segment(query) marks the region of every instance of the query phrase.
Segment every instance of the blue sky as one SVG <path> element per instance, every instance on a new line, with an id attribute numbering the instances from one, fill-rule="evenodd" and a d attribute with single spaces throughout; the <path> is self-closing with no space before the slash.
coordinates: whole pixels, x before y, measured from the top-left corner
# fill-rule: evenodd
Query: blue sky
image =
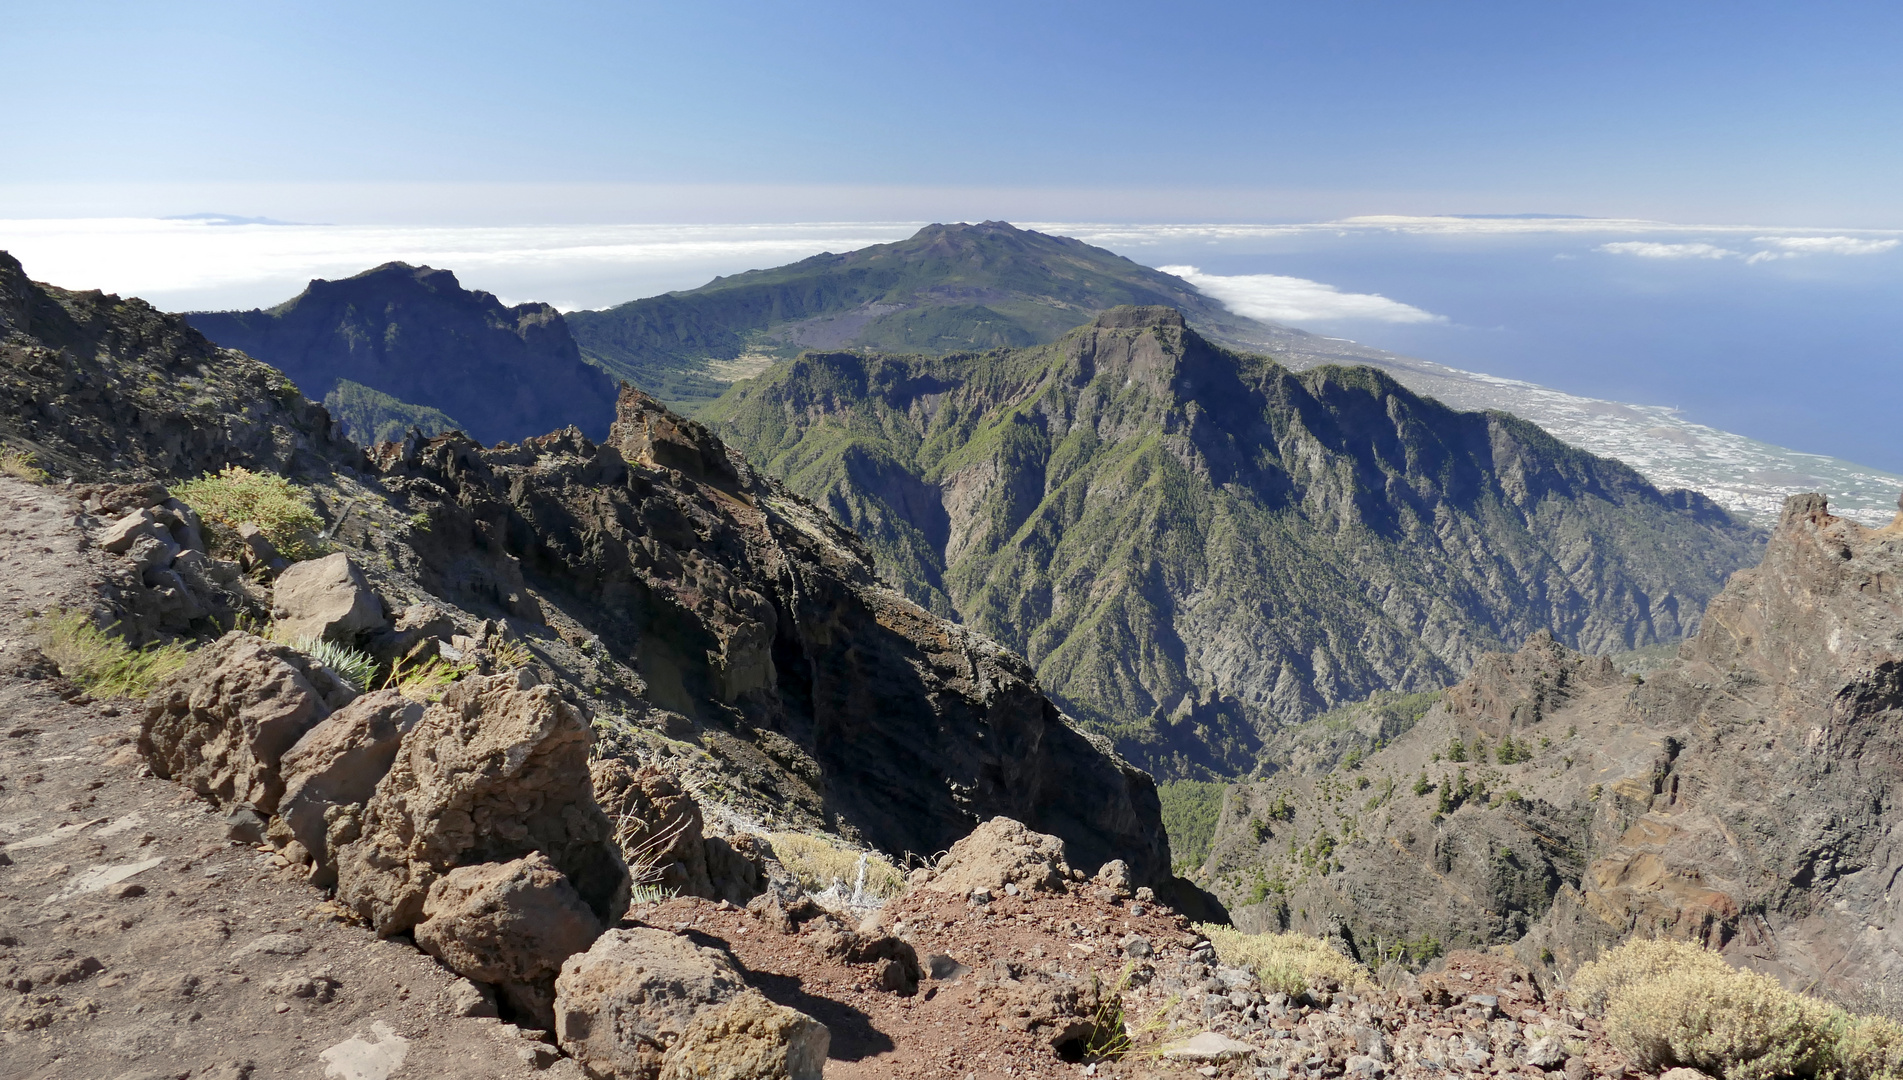
<path id="1" fill-rule="evenodd" d="M 1872 4 L 1177 3 L 670 3 L 83 3 L 9 4 L 0 49 L 0 144 L 8 148 L 0 194 L 19 213 L 217 211 L 531 221 L 645 215 L 729 220 L 1031 216 L 1052 220 L 1306 220 L 1360 213 L 1549 212 L 1802 225 L 1900 226 L 1903 159 L 1896 74 L 1903 6 Z M 460 186 L 461 196 L 417 195 L 415 186 Z"/>
<path id="2" fill-rule="evenodd" d="M 144 295 L 169 308 L 269 305 L 316 276 L 341 276 L 393 258 L 432 262 L 511 299 L 591 307 L 910 233 L 920 222 L 995 219 L 1052 223 L 1151 265 L 1197 266 L 1210 293 L 1294 325 L 1587 395 L 1682 407 L 1694 419 L 1774 442 L 1901 471 L 1903 292 L 1903 5 L 1864 3 L 854 3 L 184 3 L 0 3 L 0 240 L 44 280 Z M 1362 215 L 1525 214 L 1533 211 L 1620 220 L 1521 232 L 1336 223 Z M 217 227 L 154 220 L 203 211 L 330 224 L 331 228 Z M 1290 232 L 1175 235 L 1169 224 L 1291 224 Z"/>

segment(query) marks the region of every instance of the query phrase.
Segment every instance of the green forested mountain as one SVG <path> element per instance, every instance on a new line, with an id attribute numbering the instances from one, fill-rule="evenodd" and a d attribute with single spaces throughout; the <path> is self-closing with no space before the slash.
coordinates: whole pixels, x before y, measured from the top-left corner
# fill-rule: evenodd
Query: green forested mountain
<path id="1" fill-rule="evenodd" d="M 843 349 L 930 354 L 1048 343 L 1114 305 L 1166 305 L 1180 309 L 1205 334 L 1259 336 L 1260 324 L 1231 314 L 1183 280 L 1073 239 L 1043 234 L 995 222 L 926 226 L 910 239 L 715 279 L 703 287 L 629 302 L 607 310 L 570 313 L 567 322 L 585 357 L 677 407 L 693 409 L 718 395 L 728 384 L 806 349 Z"/>
<path id="2" fill-rule="evenodd" d="M 987 631 L 1031 659 L 1046 690 L 1164 778 L 1243 772 L 1276 728 L 1381 689 L 1422 690 L 1450 684 L 1483 652 L 1513 646 L 1540 628 L 1590 651 L 1620 649 L 1683 637 L 1730 572 L 1754 561 L 1761 536 L 1694 492 L 1659 492 L 1628 467 L 1569 447 L 1506 413 L 1458 413 L 1370 368 L 1317 367 L 1303 372 L 1212 345 L 1172 309 L 1116 308 L 1048 345 L 929 357 L 813 352 L 734 387 L 702 415 L 725 439 L 858 531 L 876 551 L 881 569 L 919 603 Z"/>

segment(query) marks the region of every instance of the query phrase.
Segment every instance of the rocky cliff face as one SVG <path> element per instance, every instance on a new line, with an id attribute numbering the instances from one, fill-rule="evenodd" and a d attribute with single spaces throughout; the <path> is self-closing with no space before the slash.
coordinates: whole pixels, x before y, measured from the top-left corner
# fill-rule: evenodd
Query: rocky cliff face
<path id="1" fill-rule="evenodd" d="M 1629 935 L 1699 940 L 1739 962 L 1859 1004 L 1891 1006 L 1864 997 L 1903 974 L 1903 947 L 1889 884 L 1903 866 L 1897 835 L 1903 682 L 1903 518 L 1879 531 L 1830 515 L 1821 496 L 1790 499 L 1760 566 L 1734 575 L 1674 664 L 1642 680 L 1621 676 L 1606 663 L 1537 638 L 1515 655 L 1489 657 L 1416 728 L 1357 767 L 1314 778 L 1289 777 L 1231 789 L 1208 870 L 1246 925 L 1319 925 L 1331 915 L 1345 919 L 1365 943 L 1515 944 L 1523 959 L 1562 973 Z"/>
<path id="2" fill-rule="evenodd" d="M 383 446 L 368 459 L 279 373 L 238 352 L 215 348 L 182 320 L 139 303 L 32 284 L 9 259 L 0 263 L 6 393 L 13 396 L 0 435 L 40 452 L 42 465 L 63 478 L 188 477 L 232 463 L 288 472 L 313 498 L 328 545 L 362 572 L 338 588 L 372 588 L 373 629 L 351 625 L 345 635 L 388 660 L 403 656 L 495 671 L 524 669 L 589 720 L 599 753 L 654 765 L 690 784 L 706 805 L 772 827 L 831 830 L 897 855 L 939 853 L 981 821 L 1004 814 L 1065 838 L 1072 863 L 1087 869 L 1120 857 L 1145 881 L 1167 877 L 1168 856 L 1151 779 L 1075 728 L 1038 689 L 1027 664 L 984 636 L 932 616 L 880 583 L 858 538 L 748 465 L 703 428 L 627 391 L 607 443 L 596 444 L 574 429 L 489 450 L 459 434 Z M 166 499 L 160 483 L 87 502 L 114 516 Z M 256 563 L 247 589 L 268 592 L 272 566 Z M 144 587 L 130 568 L 127 589 Z"/>
<path id="3" fill-rule="evenodd" d="M 480 441 L 517 440 L 574 425 L 599 438 L 612 418 L 615 384 L 607 375 L 583 362 L 562 315 L 548 304 L 534 303 L 505 307 L 490 293 L 463 289 L 451 271 L 391 263 L 339 281 L 314 280 L 302 294 L 270 310 L 190 314 L 190 324 L 221 345 L 243 351 L 279 368 L 307 393 L 348 403 L 362 442 L 370 443 L 384 412 L 401 419 L 446 414 Z M 377 393 L 394 400 L 374 408 Z"/>
<path id="4" fill-rule="evenodd" d="M 841 830 L 893 853 L 942 851 L 980 820 L 1000 813 L 1064 837 L 1081 866 L 1121 856 L 1149 880 L 1167 872 L 1154 788 L 1149 778 L 1073 728 L 1038 690 L 1028 665 L 985 637 L 930 615 L 880 582 L 858 538 L 754 470 L 696 423 L 677 417 L 637 391 L 625 389 L 608 443 L 597 446 L 573 431 L 490 451 L 455 436 L 378 452 L 381 482 L 431 525 L 411 542 L 418 576 L 437 595 L 476 609 L 504 606 L 520 625 L 579 626 L 597 659 L 635 673 L 634 693 L 649 706 L 680 714 L 708 747 L 781 801 L 783 813 Z"/>
<path id="5" fill-rule="evenodd" d="M 1531 425 L 1501 414 L 1456 413 L 1370 369 L 1316 368 L 1298 375 L 1267 359 L 1212 347 L 1169 308 L 1117 308 L 1049 346 L 938 358 L 809 354 L 733 391 L 704 412 L 721 436 L 865 537 L 886 575 L 920 603 L 990 633 L 1030 658 L 1047 690 L 1149 767 L 1169 775 L 1246 772 L 1275 728 L 1382 689 L 1426 690 L 1451 683 L 1484 653 L 1546 629 L 1562 641 L 1593 650 L 1628 648 L 1683 636 L 1728 573 L 1753 559 L 1758 536 L 1697 494 L 1659 492 L 1626 467 L 1564 446 Z"/>

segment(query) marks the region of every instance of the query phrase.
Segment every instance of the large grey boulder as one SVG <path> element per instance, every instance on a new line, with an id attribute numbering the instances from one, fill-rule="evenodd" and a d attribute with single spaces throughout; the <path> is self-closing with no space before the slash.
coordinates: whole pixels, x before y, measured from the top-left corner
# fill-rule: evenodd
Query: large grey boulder
<path id="1" fill-rule="evenodd" d="M 280 637 L 289 640 L 331 640 L 349 642 L 361 633 L 382 629 L 387 625 L 382 603 L 371 589 L 361 570 L 343 552 L 291 565 L 276 578 L 272 599 Z"/>
<path id="2" fill-rule="evenodd" d="M 588 951 L 566 959 L 556 981 L 555 1030 L 559 1044 L 593 1076 L 630 1080 L 657 1080 L 666 1052 L 677 1045 L 701 1012 L 730 1001 L 747 989 L 740 968 L 727 952 L 698 946 L 685 937 L 654 928 L 612 929 L 600 936 Z"/>
<path id="3" fill-rule="evenodd" d="M 396 758 L 360 817 L 359 836 L 339 851 L 337 898 L 385 937 L 407 931 L 422 918 L 425 899 L 436 880 L 458 866 L 511 861 L 539 850 L 563 873 L 604 926 L 618 921 L 629 903 L 629 878 L 610 823 L 593 798 L 588 759 L 595 735 L 576 709 L 525 669 L 494 676 L 467 678 L 453 686 L 402 739 Z"/>
<path id="4" fill-rule="evenodd" d="M 602 926 L 565 877 L 541 852 L 511 862 L 459 867 L 437 879 L 431 887 L 414 934 L 417 944 L 459 975 L 496 986 L 522 1022 L 551 1031 L 554 1026 L 554 983 L 565 959 L 588 948 L 602 932 Z"/>
<path id="5" fill-rule="evenodd" d="M 334 851 L 328 835 L 342 810 L 347 818 L 370 799 L 395 760 L 403 736 L 421 720 L 424 706 L 408 700 L 392 689 L 366 694 L 312 726 L 280 760 L 283 791 L 277 810 L 283 830 L 304 848 L 316 868 L 312 880 L 323 887 L 335 882 Z"/>
<path id="6" fill-rule="evenodd" d="M 242 803 L 266 814 L 275 811 L 284 789 L 280 771 L 281 759 L 308 730 L 351 700 L 352 692 L 322 666 L 289 647 L 236 631 L 201 649 L 149 697 L 138 746 L 156 775 L 178 781 L 221 804 Z"/>

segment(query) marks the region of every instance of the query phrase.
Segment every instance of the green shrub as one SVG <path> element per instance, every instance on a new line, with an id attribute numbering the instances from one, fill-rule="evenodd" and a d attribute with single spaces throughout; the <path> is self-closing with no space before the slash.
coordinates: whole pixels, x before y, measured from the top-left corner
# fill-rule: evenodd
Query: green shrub
<path id="1" fill-rule="evenodd" d="M 1325 983 L 1347 990 L 1364 989 L 1373 984 L 1367 968 L 1336 951 L 1321 939 L 1299 934 L 1245 934 L 1232 927 L 1213 924 L 1196 924 L 1195 929 L 1209 939 L 1223 963 L 1254 971 L 1266 992 L 1283 992 L 1293 997 Z"/>
<path id="2" fill-rule="evenodd" d="M 359 692 L 375 687 L 379 666 L 375 659 L 358 649 L 327 640 L 304 638 L 287 643 L 292 648 L 316 660 Z"/>
<path id="3" fill-rule="evenodd" d="M 245 523 L 255 524 L 284 557 L 297 561 L 321 554 L 317 534 L 324 527 L 307 493 L 287 479 L 274 474 L 253 472 L 238 466 L 228 466 L 216 474 L 209 474 L 171 486 L 171 494 L 190 505 L 213 532 L 216 539 L 227 546 L 234 542 L 236 530 Z"/>
<path id="4" fill-rule="evenodd" d="M 820 892 L 832 886 L 836 880 L 850 889 L 856 886 L 860 858 L 865 858 L 865 889 L 868 894 L 883 900 L 898 895 L 905 887 L 904 875 L 896 866 L 875 854 L 858 850 L 820 834 L 778 832 L 768 834 L 777 858 L 808 892 Z"/>
<path id="5" fill-rule="evenodd" d="M 86 614 L 69 610 L 37 623 L 34 629 L 40 651 L 59 668 L 61 674 L 95 697 L 145 698 L 163 679 L 185 664 L 189 656 L 182 644 L 133 649 L 121 638 L 97 627 Z"/>
<path id="6" fill-rule="evenodd" d="M 1727 1080 L 1769 1080 L 1774 1077 L 1842 1077 L 1848 1080 L 1892 1080 L 1903 1075 L 1903 1027 L 1882 1018 L 1852 1016 L 1842 1009 L 1790 991 L 1769 976 L 1733 968 L 1716 954 L 1688 942 L 1632 941 L 1579 968 L 1567 994 L 1576 1006 L 1604 1017 L 1607 1038 L 1646 1071 L 1688 1066 Z"/>

